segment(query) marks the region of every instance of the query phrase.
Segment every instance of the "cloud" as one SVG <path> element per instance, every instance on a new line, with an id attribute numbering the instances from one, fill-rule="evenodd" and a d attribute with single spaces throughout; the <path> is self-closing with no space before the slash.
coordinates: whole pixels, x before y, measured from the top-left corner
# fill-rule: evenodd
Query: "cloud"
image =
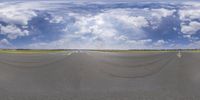
<path id="1" fill-rule="evenodd" d="M 112 38 L 119 35 L 119 34 L 126 35 L 131 35 L 136 38 L 140 38 L 145 37 L 145 35 L 141 29 L 142 28 L 147 27 L 149 26 L 148 22 L 146 18 L 142 16 L 136 16 L 129 14 L 132 12 L 129 12 L 127 13 L 126 9 L 110 9 L 112 10 L 105 11 L 101 13 L 92 16 L 90 15 L 76 15 L 76 21 L 74 25 L 74 26 L 79 30 L 74 33 L 77 34 L 92 34 L 100 37 L 103 38 L 109 37 Z"/>
<path id="2" fill-rule="evenodd" d="M 196 41 L 194 41 L 190 43 L 186 44 L 174 44 L 173 48 L 178 49 L 199 49 L 200 47 L 200 41 L 198 40 Z"/>
<path id="3" fill-rule="evenodd" d="M 169 17 L 169 16 L 173 16 L 173 14 L 177 11 L 174 9 L 170 10 L 168 9 L 163 8 L 159 8 L 155 9 L 151 9 L 147 12 L 150 13 L 151 17 L 150 16 L 150 21 L 153 29 L 159 28 L 158 27 L 160 24 L 162 20 L 162 18 Z"/>
<path id="4" fill-rule="evenodd" d="M 118 20 L 116 21 L 121 21 L 121 22 L 134 28 L 138 28 L 147 27 L 149 26 L 147 19 L 144 17 L 146 16 L 138 15 L 133 14 L 135 10 L 136 11 L 140 11 L 144 12 L 144 10 L 142 9 L 110 9 L 112 10 L 105 11 L 104 16 L 110 16 L 112 18 Z"/>
<path id="5" fill-rule="evenodd" d="M 116 48 L 122 48 L 126 49 L 135 48 L 152 48 L 152 47 L 148 45 L 153 42 L 152 39 L 148 39 L 147 36 L 148 33 L 143 30 L 143 28 L 151 27 L 153 27 L 149 25 L 153 23 L 156 25 L 161 22 L 162 18 L 164 18 L 172 15 L 176 11 L 174 10 L 170 10 L 162 8 L 156 9 L 150 9 L 128 8 L 119 8 L 113 9 L 114 8 L 111 9 L 103 10 L 97 13 L 89 12 L 85 13 L 81 13 L 73 12 L 67 14 L 68 16 L 64 18 L 70 17 L 69 19 L 74 19 L 74 21 L 72 22 L 68 21 L 66 27 L 62 28 L 61 31 L 65 33 L 58 39 L 54 41 L 50 42 L 37 42 L 29 45 L 31 49 L 32 48 L 65 48 L 105 48 L 109 49 Z M 60 21 L 64 22 L 62 18 L 56 18 L 60 20 L 58 21 L 51 19 L 55 21 L 55 23 L 60 23 Z M 154 21 L 156 18 L 156 22 Z"/>
<path id="6" fill-rule="evenodd" d="M 64 20 L 65 19 L 61 16 L 53 16 L 53 18 L 48 21 L 51 23 L 58 23 L 56 24 L 63 22 Z"/>
<path id="7" fill-rule="evenodd" d="M 199 19 L 200 17 L 200 8 L 196 9 L 198 8 L 193 9 L 195 8 L 189 8 L 185 9 L 179 11 L 180 20 L 185 21 L 190 21 L 195 19 Z"/>
<path id="8" fill-rule="evenodd" d="M 154 46 L 160 47 L 161 46 L 165 46 L 163 45 L 167 43 L 167 42 L 163 40 L 158 40 L 158 41 L 154 43 Z"/>
<path id="9" fill-rule="evenodd" d="M 14 25 L 10 25 L 4 26 L 0 25 L 1 33 L 0 34 L 5 35 L 10 39 L 16 39 L 17 37 L 28 36 L 29 35 L 29 31 L 27 30 L 22 30 Z"/>
<path id="10" fill-rule="evenodd" d="M 35 4 L 31 5 L 28 3 L 27 3 L 28 5 L 23 4 L 19 3 L 21 4 L 11 4 L 13 3 L 10 4 L 0 5 L 0 21 L 4 21 L 3 22 L 16 24 L 27 25 L 29 20 L 33 17 L 37 16 L 37 14 L 33 11 L 29 8 L 31 7 L 35 6 L 33 5 Z M 30 7 L 28 7 L 29 4 Z"/>
<path id="11" fill-rule="evenodd" d="M 150 12 L 151 10 L 151 14 L 153 17 L 157 17 L 158 19 L 162 19 L 160 18 L 165 17 L 173 15 L 173 13 L 177 10 L 170 10 L 163 8 L 159 8 L 161 9 L 151 9 Z"/>
<path id="12" fill-rule="evenodd" d="M 37 17 L 41 17 L 41 12 L 48 10 L 51 11 L 51 10 L 55 10 L 62 6 L 58 3 L 61 3 L 61 0 L 60 2 L 50 1 L 40 1 L 36 2 L 32 1 L 27 1 L 23 2 L 6 2 L 0 3 L 0 21 L 1 35 L 6 35 L 8 39 L 17 39 L 18 37 L 22 37 L 29 36 L 31 32 L 29 26 L 33 27 L 31 26 L 33 25 L 29 25 L 29 22 L 33 20 L 32 19 Z M 58 16 L 54 16 L 52 17 L 54 18 L 50 19 L 50 23 L 58 23 L 62 21 L 63 19 L 62 17 Z"/>
<path id="13" fill-rule="evenodd" d="M 181 4 L 171 3 L 153 3 L 149 2 L 143 3 L 97 3 L 71 3 L 64 1 L 41 1 L 35 2 L 33 1 L 29 2 L 25 1 L 21 2 L 4 3 L 0 4 L 0 12 L 1 36 L 11 42 L 15 39 L 18 39 L 18 41 L 24 42 L 24 47 L 35 48 L 95 48 L 97 49 L 102 48 L 106 49 L 107 48 L 129 49 L 133 48 L 137 49 L 150 48 L 173 48 L 174 44 L 167 40 L 172 39 L 180 39 L 180 45 L 182 41 L 188 41 L 193 42 L 188 38 L 184 37 L 195 37 L 194 34 L 198 33 L 200 25 L 199 24 L 199 20 L 200 16 L 199 12 L 200 6 L 196 3 Z M 30 37 L 33 41 L 27 41 Z M 18 37 L 23 37 L 23 40 L 22 40 Z"/>
<path id="14" fill-rule="evenodd" d="M 117 34 L 117 30 L 115 30 L 112 24 L 113 23 L 106 22 L 106 20 L 104 16 L 104 14 L 99 14 L 101 15 L 93 16 L 79 16 L 79 17 L 74 25 L 78 30 L 74 32 L 76 33 L 74 34 L 91 34 L 96 35 L 102 38 L 107 38 L 105 37 L 109 38 L 110 36 L 110 38 L 116 35 Z"/>
<path id="15" fill-rule="evenodd" d="M 200 48 L 200 41 L 199 40 L 194 42 L 193 42 L 185 46 L 185 48 L 189 48 L 198 49 Z"/>
<path id="16" fill-rule="evenodd" d="M 140 40 L 127 40 L 126 43 L 127 43 L 126 46 L 127 49 L 146 49 L 151 47 L 148 45 L 152 43 L 152 39 L 142 39 Z"/>
<path id="17" fill-rule="evenodd" d="M 7 39 L 4 39 L 0 40 L 0 47 L 5 46 L 6 46 L 10 45 L 10 43 Z"/>
<path id="18" fill-rule="evenodd" d="M 183 6 L 180 10 L 179 12 L 180 20 L 185 21 L 190 21 L 195 19 L 199 19 L 200 17 L 200 2 L 185 2 L 184 1 Z"/>
<path id="19" fill-rule="evenodd" d="M 199 26 L 200 28 L 200 22 L 196 20 L 200 20 L 200 3 L 198 2 L 187 2 L 182 4 L 184 4 L 184 5 L 179 12 L 180 20 L 182 21 L 181 24 L 181 31 L 183 34 L 190 35 L 196 34 L 200 29 Z"/>
<path id="20" fill-rule="evenodd" d="M 117 18 L 117 20 L 121 21 L 126 24 L 132 26 L 134 28 L 138 28 L 147 27 L 148 25 L 148 21 L 144 18 L 146 17 L 140 16 L 135 16 L 137 17 L 133 16 L 122 15 L 120 16 L 115 17 Z"/>
<path id="21" fill-rule="evenodd" d="M 58 0 L 57 2 L 53 1 L 36 1 L 38 2 L 30 1 L 27 1 L 23 2 L 11 2 L 1 3 L 0 8 L 0 21 L 1 21 L 14 24 L 27 25 L 30 20 L 34 17 L 38 16 L 38 13 L 37 15 L 36 11 L 40 11 L 51 10 L 61 7 L 62 6 L 58 3 L 61 3 L 61 1 L 59 2 Z"/>
<path id="22" fill-rule="evenodd" d="M 182 25 L 181 32 L 185 34 L 192 35 L 192 34 L 196 34 L 196 32 L 200 30 L 200 22 L 193 21 L 188 24 L 190 25 Z"/>

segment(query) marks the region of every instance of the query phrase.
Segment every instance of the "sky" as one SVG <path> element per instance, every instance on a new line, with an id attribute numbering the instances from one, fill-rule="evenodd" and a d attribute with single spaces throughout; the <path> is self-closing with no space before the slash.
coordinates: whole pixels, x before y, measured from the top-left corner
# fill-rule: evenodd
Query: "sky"
<path id="1" fill-rule="evenodd" d="M 15 49 L 19 48 L 30 49 L 195 49 L 200 48 L 200 1 L 196 0 L 191 1 L 187 0 L 166 1 L 162 0 L 137 0 L 126 0 L 122 2 L 118 0 L 112 0 L 108 2 L 108 0 L 97 0 L 90 3 L 90 0 L 66 1 L 56 1 L 52 0 L 46 1 L 41 1 L 37 0 L 33 1 L 13 1 L 15 0 L 10 1 L 0 0 L 0 48 L 8 48 Z"/>

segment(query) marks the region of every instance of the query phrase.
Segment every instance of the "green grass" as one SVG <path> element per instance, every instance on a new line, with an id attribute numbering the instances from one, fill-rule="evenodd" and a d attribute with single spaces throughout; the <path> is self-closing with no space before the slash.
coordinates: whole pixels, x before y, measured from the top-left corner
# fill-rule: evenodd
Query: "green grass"
<path id="1" fill-rule="evenodd" d="M 164 52 L 162 53 L 169 52 L 177 52 L 180 50 L 91 50 L 93 51 L 106 52 L 114 52 L 118 53 L 116 52 L 123 53 L 151 53 L 162 52 L 160 53 Z M 185 49 L 186 50 L 181 50 L 181 52 L 187 52 L 196 53 L 200 53 L 200 50 L 196 49 L 198 50 L 191 50 L 193 49 L 189 50 Z"/>
<path id="2" fill-rule="evenodd" d="M 188 51 L 185 52 L 189 52 L 200 53 L 200 50 L 192 50 Z"/>
<path id="3" fill-rule="evenodd" d="M 93 51 L 106 52 L 116 52 L 129 53 L 136 53 L 140 52 L 143 53 L 156 52 L 177 52 L 177 50 L 95 50 Z"/>
<path id="4" fill-rule="evenodd" d="M 51 53 L 62 52 L 65 50 L 0 50 L 0 54 L 4 53 L 13 54 L 29 54 L 42 53 Z"/>

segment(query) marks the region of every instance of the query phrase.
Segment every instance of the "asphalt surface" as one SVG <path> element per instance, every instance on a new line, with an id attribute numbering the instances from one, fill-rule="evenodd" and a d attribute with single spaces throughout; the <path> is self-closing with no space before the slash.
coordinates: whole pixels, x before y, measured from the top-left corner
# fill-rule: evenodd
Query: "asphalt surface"
<path id="1" fill-rule="evenodd" d="M 200 100 L 200 53 L 178 52 L 154 53 L 118 53 L 96 52 L 83 51 L 85 52 L 70 52 L 60 53 L 38 54 L 0 54 L 0 100 Z"/>

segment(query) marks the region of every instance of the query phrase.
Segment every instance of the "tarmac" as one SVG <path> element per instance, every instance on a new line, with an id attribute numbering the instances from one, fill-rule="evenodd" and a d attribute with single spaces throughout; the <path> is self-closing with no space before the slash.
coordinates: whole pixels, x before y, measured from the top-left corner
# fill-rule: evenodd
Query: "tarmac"
<path id="1" fill-rule="evenodd" d="M 200 53 L 184 52 L 136 52 L 132 53 L 126 52 L 107 52 L 85 51 L 78 51 L 74 52 L 55 53 L 39 54 L 0 54 L 0 99 L 3 100 L 200 100 Z"/>

